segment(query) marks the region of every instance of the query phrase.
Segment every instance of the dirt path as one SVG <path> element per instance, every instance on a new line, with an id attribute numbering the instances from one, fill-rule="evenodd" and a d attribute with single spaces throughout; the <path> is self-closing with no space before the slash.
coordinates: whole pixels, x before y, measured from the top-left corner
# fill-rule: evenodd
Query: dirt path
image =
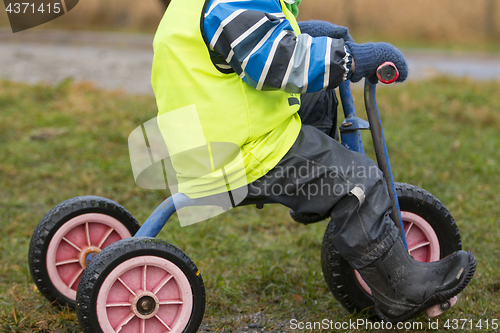
<path id="1" fill-rule="evenodd" d="M 55 83 L 71 77 L 77 81 L 84 80 L 93 82 L 99 87 L 107 89 L 122 89 L 126 92 L 138 94 L 153 94 L 150 82 L 151 66 L 153 55 L 152 45 L 153 35 L 70 31 L 49 31 L 36 29 L 14 34 L 9 30 L 0 30 L 0 78 L 30 83 L 45 82 Z M 444 73 L 449 75 L 466 76 L 481 80 L 488 79 L 500 80 L 500 57 L 472 54 L 455 54 L 426 51 L 404 51 L 410 67 L 410 79 L 414 80 Z"/>
<path id="2" fill-rule="evenodd" d="M 98 87 L 108 89 L 122 89 L 127 93 L 148 94 L 153 94 L 150 81 L 153 53 L 152 44 L 153 36 L 109 33 L 71 32 L 34 30 L 13 34 L 9 31 L 0 31 L 0 78 L 5 78 L 17 81 L 32 83 L 45 82 L 55 83 L 71 77 L 77 81 L 82 80 L 94 82 Z"/>

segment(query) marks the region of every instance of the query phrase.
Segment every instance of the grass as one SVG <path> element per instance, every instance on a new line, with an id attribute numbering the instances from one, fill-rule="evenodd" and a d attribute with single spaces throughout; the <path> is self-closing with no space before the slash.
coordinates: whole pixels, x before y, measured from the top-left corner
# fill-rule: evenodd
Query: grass
<path id="1" fill-rule="evenodd" d="M 87 84 L 77 84 L 67 81 L 55 86 L 43 85 L 32 86 L 4 81 L 0 81 L 0 262 L 0 332 L 79 332 L 76 316 L 70 309 L 55 309 L 39 294 L 31 280 L 27 263 L 28 247 L 31 234 L 38 222 L 49 209 L 59 202 L 75 196 L 90 194 L 108 197 L 122 204 L 142 222 L 168 193 L 140 189 L 134 183 L 128 157 L 127 136 L 135 128 L 156 115 L 155 101 L 152 96 L 128 96 L 119 92 L 100 91 Z M 444 202 L 457 220 L 465 249 L 473 251 L 479 260 L 475 277 L 453 310 L 439 318 L 441 325 L 448 319 L 470 319 L 474 321 L 498 318 L 500 282 L 500 231 L 496 222 L 500 212 L 497 192 L 500 181 L 500 113 L 500 86 L 494 82 L 478 82 L 444 78 L 379 88 L 378 99 L 384 122 L 396 180 L 426 188 Z M 262 211 L 251 207 L 239 208 L 205 222 L 181 228 L 176 219 L 161 231 L 160 237 L 176 245 L 188 254 L 202 272 L 207 292 L 207 306 L 203 325 L 214 332 L 231 331 L 257 321 L 268 330 L 289 331 L 289 320 L 294 318 L 300 321 L 320 321 L 325 318 L 339 322 L 357 318 L 344 310 L 328 291 L 321 272 L 320 247 L 327 221 L 305 227 L 292 221 L 285 206 L 266 206 Z M 355 88 L 355 102 L 362 111 L 362 93 Z M 425 317 L 418 317 L 419 321 L 427 325 Z"/>

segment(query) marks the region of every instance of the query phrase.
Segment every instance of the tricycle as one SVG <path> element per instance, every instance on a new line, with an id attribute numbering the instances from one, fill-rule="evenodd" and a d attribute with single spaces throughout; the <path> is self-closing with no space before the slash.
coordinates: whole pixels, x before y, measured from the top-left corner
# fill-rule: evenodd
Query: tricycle
<path id="1" fill-rule="evenodd" d="M 58 305 L 76 308 L 82 331 L 111 333 L 124 332 L 196 332 L 203 321 L 206 295 L 201 272 L 186 254 L 175 246 L 156 237 L 172 215 L 184 207 L 213 204 L 210 200 L 192 199 L 181 193 L 175 193 L 160 204 L 141 226 L 125 208 L 110 199 L 94 196 L 83 196 L 70 199 L 55 206 L 41 219 L 32 236 L 29 251 L 29 266 L 32 277 L 40 292 L 50 301 Z M 366 79 L 364 88 L 365 104 L 368 121 L 357 117 L 349 84 L 347 80 L 338 88 L 345 118 L 340 127 L 340 141 L 346 148 L 364 154 L 361 130 L 370 130 L 378 165 L 384 174 L 393 205 L 391 217 L 399 226 L 403 240 L 409 252 L 416 260 L 425 262 L 436 261 L 462 248 L 460 234 L 452 215 L 436 197 L 424 190 L 412 185 L 394 182 L 376 99 L 376 82 L 393 83 L 399 74 L 393 63 L 384 63 L 377 71 L 378 80 Z M 321 246 L 321 263 L 325 280 L 334 297 L 350 312 L 366 312 L 371 319 L 377 320 L 370 289 L 361 277 L 335 249 L 331 236 L 335 224 L 329 222 Z M 430 317 L 436 316 L 449 309 L 458 300 L 454 298 L 426 310 Z M 259 208 L 271 201 L 242 200 L 222 209 L 255 204 Z M 146 146 L 147 153 L 153 157 L 152 147 Z M 138 127 L 140 133 L 147 134 L 144 127 Z"/>

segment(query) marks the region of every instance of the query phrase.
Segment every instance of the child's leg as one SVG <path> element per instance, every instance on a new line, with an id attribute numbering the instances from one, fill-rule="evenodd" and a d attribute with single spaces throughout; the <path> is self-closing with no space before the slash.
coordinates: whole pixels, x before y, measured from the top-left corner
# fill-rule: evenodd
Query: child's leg
<path id="1" fill-rule="evenodd" d="M 357 267 L 368 264 L 380 256 L 392 245 L 399 235 L 399 231 L 387 214 L 391 208 L 391 203 L 382 174 L 374 162 L 364 155 L 349 151 L 338 142 L 311 126 L 304 126 L 295 144 L 279 164 L 264 176 L 249 185 L 249 197 L 267 197 L 288 207 L 299 213 L 317 213 L 323 215 L 329 214 L 336 224 L 335 245 L 340 253 L 344 254 L 347 260 Z"/>
<path id="2" fill-rule="evenodd" d="M 332 237 L 333 243 L 339 252 L 361 275 L 372 291 L 378 315 L 385 320 L 396 321 L 404 321 L 424 310 L 456 295 L 467 285 L 475 271 L 476 263 L 474 255 L 470 252 L 458 251 L 439 261 L 430 263 L 419 263 L 410 256 L 402 243 L 399 231 L 389 216 L 392 207 L 386 185 L 381 172 L 372 160 L 364 155 L 352 152 L 342 146 L 338 142 L 311 126 L 303 126 L 296 142 L 278 165 L 262 177 L 248 186 L 250 198 L 269 198 L 302 213 L 329 214 L 336 225 Z"/>
<path id="3" fill-rule="evenodd" d="M 298 113 L 304 125 L 310 125 L 316 127 L 324 133 L 338 140 L 337 121 L 337 109 L 338 103 L 335 92 L 333 89 L 326 90 L 312 93 L 306 93 L 301 95 L 301 105 Z"/>
<path id="4" fill-rule="evenodd" d="M 337 127 L 337 110 L 338 102 L 335 91 L 331 89 L 312 93 L 307 93 L 301 94 L 301 105 L 298 113 L 301 119 L 303 125 L 310 125 L 315 127 L 335 140 L 339 141 L 339 135 Z M 290 212 L 291 217 L 297 222 L 304 224 L 308 224 L 318 222 L 326 219 L 329 215 L 323 215 L 316 213 L 301 213 L 291 209 Z"/>

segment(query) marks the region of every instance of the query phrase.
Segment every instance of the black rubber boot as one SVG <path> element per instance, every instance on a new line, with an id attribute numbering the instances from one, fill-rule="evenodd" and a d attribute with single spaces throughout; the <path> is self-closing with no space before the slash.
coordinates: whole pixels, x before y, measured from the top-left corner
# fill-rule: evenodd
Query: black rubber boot
<path id="1" fill-rule="evenodd" d="M 374 262 L 358 271 L 371 289 L 376 306 L 375 310 L 377 315 L 384 321 L 397 322 L 408 320 L 428 308 L 452 298 L 464 289 L 471 279 L 475 271 L 476 265 L 476 258 L 471 252 L 459 251 L 453 253 L 440 261 L 427 263 L 419 262 L 409 255 L 400 237 L 385 254 Z"/>

